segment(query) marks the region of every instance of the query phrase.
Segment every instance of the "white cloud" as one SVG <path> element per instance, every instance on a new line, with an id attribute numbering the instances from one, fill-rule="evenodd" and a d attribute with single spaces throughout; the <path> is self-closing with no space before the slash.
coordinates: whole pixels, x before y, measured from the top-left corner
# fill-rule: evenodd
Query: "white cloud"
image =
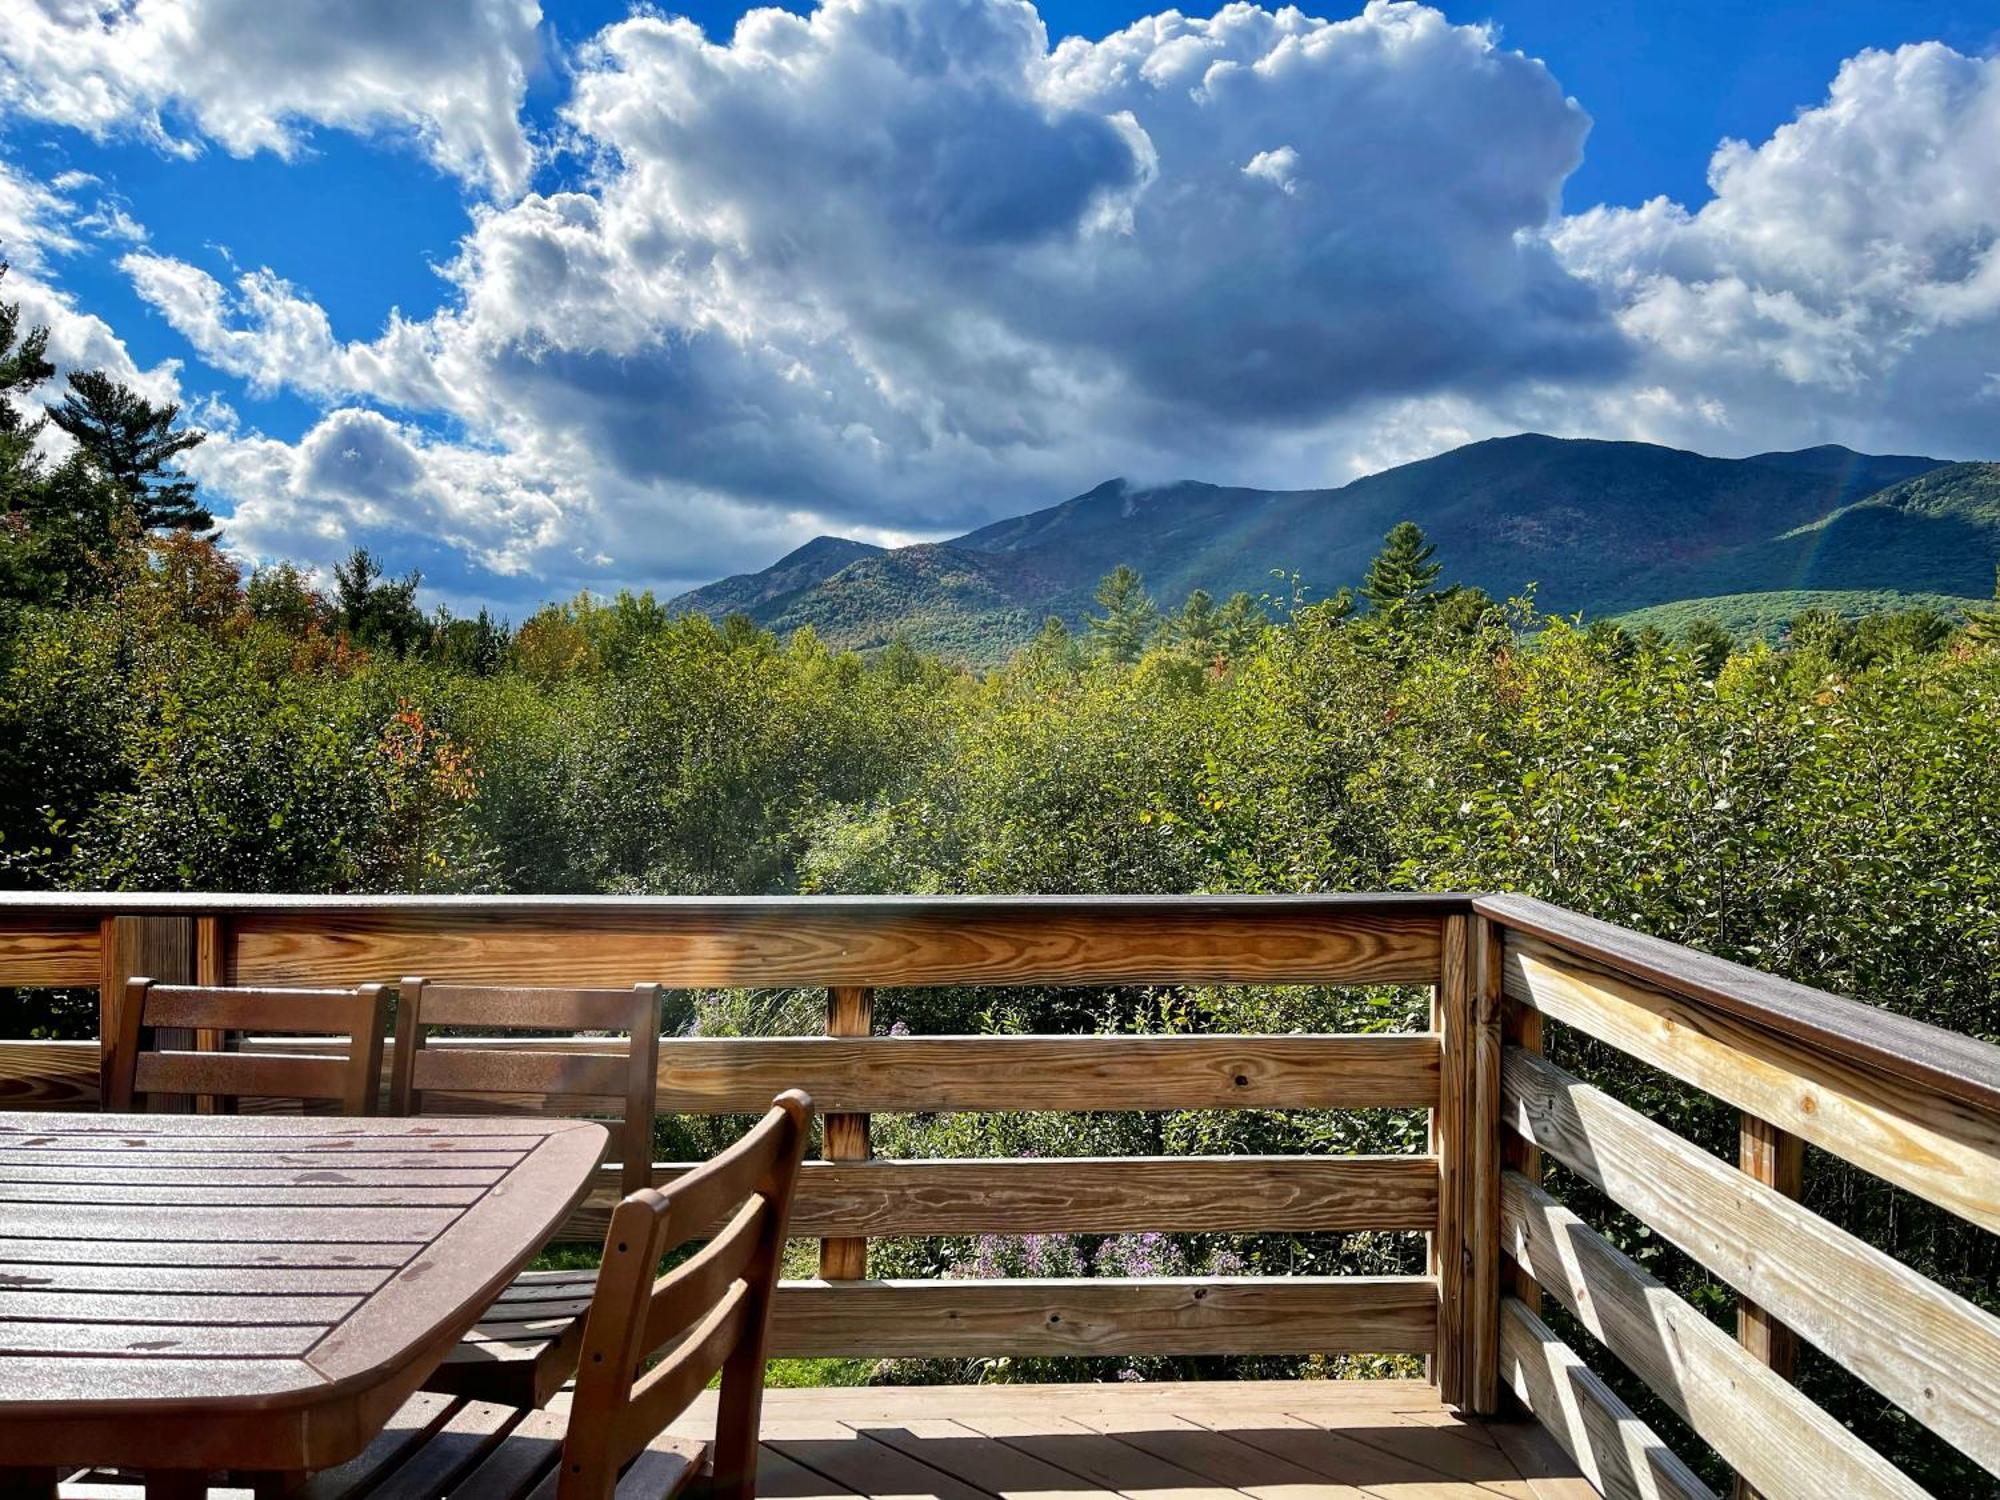
<path id="1" fill-rule="evenodd" d="M 439 167 L 511 197 L 525 185 L 534 155 L 517 119 L 529 74 L 539 59 L 537 0 L 128 0 L 113 6 L 95 0 L 10 0 L 0 32 L 0 110 L 82 129 L 98 137 L 135 132 L 173 154 L 192 155 L 206 138 L 241 156 L 267 149 L 289 157 L 301 148 L 301 127 L 315 124 L 365 132 L 396 131 L 414 135 Z"/>
<path id="2" fill-rule="evenodd" d="M 1670 393 L 1685 413 L 1661 424 L 1664 434 L 1691 442 L 1723 423 L 1738 448 L 1830 441 L 1970 456 L 1993 456 L 2000 406 L 1985 383 L 2000 345 L 2000 56 L 1973 59 L 1934 43 L 1860 54 L 1843 65 L 1826 99 L 1758 145 L 1725 141 L 1709 167 L 1713 197 L 1696 211 L 1659 199 L 1636 209 L 1596 209 L 1567 220 L 1554 240 L 1566 264 L 1613 300 L 1620 325 L 1643 352 L 1639 383 Z"/>
<path id="3" fill-rule="evenodd" d="M 204 477 L 240 502 L 233 533 L 245 547 L 323 559 L 377 533 L 437 541 L 534 594 L 626 582 L 690 581 L 761 563 L 812 533 L 934 535 L 1081 489 L 1109 473 L 1316 485 L 1504 431 L 1635 437 L 1725 452 L 1826 441 L 1955 455 L 1991 452 L 2000 399 L 2000 63 L 1929 45 L 1851 59 L 1822 102 L 1760 144 L 1724 143 L 1707 203 L 1557 213 L 1589 122 L 1543 66 L 1420 5 L 1379 1 L 1338 24 L 1232 3 L 1207 20 L 1170 12 L 1055 49 L 1027 0 L 831 0 L 808 16 L 754 10 L 725 41 L 651 11 L 607 29 L 578 56 L 563 128 L 587 170 L 573 189 L 480 206 L 452 264 L 450 304 L 419 322 L 388 311 L 376 338 L 343 342 L 311 294 L 267 268 L 218 278 L 180 259 L 136 249 L 120 261 L 136 289 L 209 361 L 261 394 L 287 387 L 334 408 L 297 444 L 239 435 L 204 448 Z"/>
<path id="4" fill-rule="evenodd" d="M 1543 235 L 1588 123 L 1541 65 L 1417 5 L 1378 2 L 1337 25 L 1237 3 L 1206 20 L 1163 14 L 1103 40 L 1050 46 L 1038 13 L 1024 0 L 833 0 L 809 16 L 753 11 L 720 43 L 687 22 L 646 13 L 608 29 L 580 56 L 564 124 L 594 167 L 585 188 L 479 210 L 454 264 L 455 303 L 420 325 L 392 317 L 380 338 L 342 345 L 311 298 L 266 270 L 223 284 L 187 263 L 136 252 L 123 262 L 136 287 L 206 358 L 264 391 L 280 386 L 448 417 L 482 450 L 587 479 L 595 534 L 581 541 L 569 509 L 537 565 L 562 577 L 568 556 L 610 553 L 629 577 L 662 568 L 693 577 L 690 553 L 743 567 L 809 528 L 937 533 L 1070 490 L 1109 472 L 1242 471 L 1274 481 L 1302 435 L 1389 398 L 1617 368 L 1623 345 L 1590 290 L 1561 267 Z"/>

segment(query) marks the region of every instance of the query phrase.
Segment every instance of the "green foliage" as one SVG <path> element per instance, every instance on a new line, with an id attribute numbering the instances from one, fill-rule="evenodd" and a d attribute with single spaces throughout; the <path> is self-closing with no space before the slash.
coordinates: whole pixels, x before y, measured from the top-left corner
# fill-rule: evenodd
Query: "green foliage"
<path id="1" fill-rule="evenodd" d="M 64 399 L 49 411 L 49 420 L 75 440 L 78 450 L 131 506 L 142 529 L 171 526 L 206 532 L 214 525 L 212 515 L 194 499 L 196 485 L 170 463 L 205 440 L 206 433 L 177 427 L 179 408 L 173 402 L 159 407 L 100 371 L 72 372 Z"/>
<path id="2" fill-rule="evenodd" d="M 1104 613 L 1086 620 L 1096 650 L 1111 662 L 1128 665 L 1138 660 L 1159 627 L 1159 608 L 1146 592 L 1140 574 L 1122 563 L 1100 583 L 1093 597 Z"/>
<path id="3" fill-rule="evenodd" d="M 1434 560 L 1435 549 L 1415 523 L 1404 519 L 1388 532 L 1383 549 L 1371 562 L 1359 592 L 1372 611 L 1389 612 L 1416 609 L 1432 592 L 1443 566 Z"/>
<path id="4" fill-rule="evenodd" d="M 426 622 L 414 599 L 422 577 L 415 569 L 399 581 L 386 578 L 379 562 L 366 547 L 356 547 L 345 561 L 335 565 L 334 619 L 356 643 L 405 654 L 427 635 Z"/>

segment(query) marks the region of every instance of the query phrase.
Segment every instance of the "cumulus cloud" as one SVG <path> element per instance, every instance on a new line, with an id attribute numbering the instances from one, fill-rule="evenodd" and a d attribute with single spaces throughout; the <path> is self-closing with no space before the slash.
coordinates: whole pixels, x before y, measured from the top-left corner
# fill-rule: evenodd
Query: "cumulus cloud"
<path id="1" fill-rule="evenodd" d="M 808 16 L 754 10 L 721 42 L 686 21 L 646 12 L 605 30 L 579 57 L 564 126 L 592 167 L 580 189 L 480 209 L 452 267 L 453 303 L 420 325 L 391 317 L 379 338 L 340 345 L 309 296 L 266 271 L 224 285 L 192 265 L 140 251 L 123 260 L 135 286 L 207 359 L 253 384 L 444 415 L 486 448 L 544 468 L 578 463 L 589 473 L 607 549 L 635 571 L 665 564 L 719 505 L 761 535 L 801 527 L 942 532 L 1115 471 L 1274 469 L 1286 442 L 1383 400 L 1619 369 L 1625 344 L 1590 286 L 1561 265 L 1546 240 L 1563 178 L 1578 160 L 1588 122 L 1543 66 L 1419 5 L 1381 1 L 1337 24 L 1235 3 L 1209 20 L 1162 14 L 1105 39 L 1054 48 L 1027 0 L 831 0 Z M 733 563 L 762 561 L 744 536 Z"/>
<path id="2" fill-rule="evenodd" d="M 1834 441 L 1991 457 L 2000 414 L 1992 379 L 2000 369 L 2000 56 L 1973 58 L 1934 43 L 1860 54 L 1844 63 L 1825 100 L 1757 145 L 1726 141 L 1710 165 L 1711 200 L 1694 211 L 1660 198 L 1634 209 L 1597 209 L 1566 220 L 1553 240 L 1566 266 L 1602 290 L 1642 356 L 1638 387 L 1664 393 L 1665 430 L 1684 439 L 1722 428 L 1734 445 Z"/>
<path id="3" fill-rule="evenodd" d="M 570 189 L 479 205 L 451 265 L 448 305 L 419 322 L 388 310 L 377 337 L 342 342 L 310 293 L 272 270 L 216 275 L 144 248 L 120 260 L 135 288 L 210 363 L 263 394 L 287 387 L 333 408 L 299 443 L 243 438 L 205 448 L 211 481 L 240 500 L 234 532 L 255 548 L 320 556 L 377 532 L 437 540 L 532 590 L 696 580 L 762 562 L 815 532 L 935 535 L 1078 490 L 1109 473 L 1319 485 L 1501 431 L 1637 437 L 1724 452 L 1825 441 L 1969 455 L 1992 450 L 2000 372 L 2000 63 L 1928 45 L 1851 59 L 1824 100 L 1760 144 L 1724 143 L 1705 203 L 1559 213 L 1560 187 L 1582 152 L 1589 121 L 1543 65 L 1421 5 L 1380 0 L 1339 23 L 1233 3 L 1206 20 L 1164 12 L 1098 41 L 1050 42 L 1028 0 L 829 0 L 809 15 L 753 10 L 725 40 L 650 10 L 605 30 L 577 56 L 562 130 L 585 170 Z"/>
<path id="4" fill-rule="evenodd" d="M 389 130 L 413 134 L 440 168 L 508 196 L 521 190 L 534 158 L 518 118 L 528 76 L 538 61 L 538 3 L 526 0 L 153 0 L 106 5 L 96 0 L 14 0 L 0 29 L 0 109 L 104 136 L 134 132 L 177 154 L 192 154 L 207 139 L 240 156 L 267 149 L 289 157 L 301 147 L 301 127 L 315 124 L 366 132 Z"/>
<path id="5" fill-rule="evenodd" d="M 178 364 L 170 360 L 142 371 L 108 322 L 79 308 L 74 297 L 56 283 L 57 263 L 83 249 L 82 235 L 96 228 L 92 215 L 82 211 L 69 193 L 95 182 L 85 174 L 66 174 L 55 183 L 43 184 L 0 157 L 0 261 L 10 268 L 0 287 L 0 296 L 20 307 L 22 328 L 44 327 L 49 330 L 48 357 L 60 370 L 101 369 L 157 401 L 176 398 Z"/>

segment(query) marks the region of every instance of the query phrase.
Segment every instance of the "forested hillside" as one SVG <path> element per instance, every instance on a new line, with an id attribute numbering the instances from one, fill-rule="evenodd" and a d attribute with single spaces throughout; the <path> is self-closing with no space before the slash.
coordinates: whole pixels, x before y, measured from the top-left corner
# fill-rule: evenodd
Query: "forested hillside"
<path id="1" fill-rule="evenodd" d="M 1824 447 L 1730 461 L 1644 443 L 1565 440 L 1530 434 L 1469 445 L 1327 490 L 1264 491 L 1190 482 L 1145 487 L 1116 479 L 1054 507 L 998 522 L 945 542 L 886 551 L 870 548 L 836 566 L 826 537 L 759 574 L 742 575 L 675 601 L 712 614 L 739 608 L 781 633 L 809 625 L 833 645 L 870 650 L 900 636 L 955 659 L 990 666 L 1024 643 L 1048 614 L 1079 625 L 1098 579 L 1120 563 L 1138 568 L 1165 596 L 1285 593 L 1284 579 L 1319 597 L 1355 584 L 1389 527 L 1413 519 L 1453 558 L 1457 576 L 1504 598 L 1531 585 L 1549 612 L 1606 615 L 1720 595 L 1821 594 L 1810 606 L 1766 598 L 1751 613 L 1781 619 L 1803 606 L 1865 611 L 1870 602 L 1962 604 L 1983 597 L 2000 552 L 2000 522 L 1990 497 L 2000 468 Z"/>
<path id="2" fill-rule="evenodd" d="M 0 881 L 13 887 L 276 891 L 729 892 L 1183 892 L 1441 888 L 1521 891 L 1973 1034 L 1993 1037 L 2000 1010 L 2000 605 L 1959 623 L 1935 611 L 1797 614 L 1772 644 L 1740 646 L 1705 616 L 1678 632 L 1570 622 L 1451 583 L 1457 559 L 1405 523 L 1378 541 L 1358 591 L 1264 607 L 1196 592 L 1158 603 L 1130 568 L 1100 581 L 1080 630 L 1053 620 L 992 673 L 976 674 L 896 642 L 867 657 L 835 650 L 809 629 L 780 638 L 739 614 L 717 622 L 632 594 L 547 607 L 518 627 L 418 610 L 417 581 L 357 551 L 325 589 L 288 564 L 242 575 L 172 463 L 193 439 L 172 411 L 82 377 L 57 415 L 79 446 L 60 463 L 38 457 L 24 406 L 0 406 Z M 1415 1023 L 1423 998 L 1403 991 L 884 992 L 880 1023 L 917 1029 L 1381 1030 Z M 1413 1149 L 1420 1120 L 1244 1114 L 957 1116 L 883 1121 L 877 1144 L 904 1155 Z M 1387 1270 L 1415 1265 L 1413 1236 L 902 1241 L 882 1249 L 878 1274 L 983 1274 L 1000 1267 L 1140 1275 L 1171 1269 Z M 1993 1238 L 1828 1160 L 1814 1165 L 1810 1202 L 1965 1295 L 1995 1305 Z M 1803 1378 L 1818 1397 L 1944 1493 L 1969 1493 L 1966 1464 L 1813 1356 Z M 1557 1036 L 1556 1055 L 1699 1140 L 1734 1152 L 1735 1116 Z M 674 1025 L 715 1031 L 804 1029 L 816 995 L 677 995 Z M 1729 1294 L 1601 1205 L 1600 1219 L 1631 1253 L 1722 1318 Z M 8 1034 L 67 1034 L 95 1026 L 94 996 L 15 995 Z M 13 398 L 50 380 L 32 335 L 0 324 L 0 385 Z M 1944 470 L 1896 493 L 1898 513 L 1960 506 L 1961 480 Z M 670 1154 L 712 1147 L 702 1128 L 668 1122 Z M 1150 1360 L 1134 1376 L 1218 1371 Z M 818 1370 L 819 1378 L 874 1378 L 866 1368 Z"/>

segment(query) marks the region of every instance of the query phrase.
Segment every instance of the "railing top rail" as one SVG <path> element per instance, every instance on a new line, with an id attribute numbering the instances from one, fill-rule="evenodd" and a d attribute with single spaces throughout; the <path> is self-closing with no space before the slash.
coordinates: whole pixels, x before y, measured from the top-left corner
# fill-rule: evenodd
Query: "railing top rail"
<path id="1" fill-rule="evenodd" d="M 909 917 L 930 914 L 1032 914 L 1039 911 L 1110 915 L 1169 912 L 1192 916 L 1205 912 L 1296 914 L 1304 910 L 1355 911 L 1391 910 L 1412 914 L 1453 914 L 1467 911 L 1474 897 L 1464 893 L 1344 892 L 1269 895 L 817 895 L 813 896 L 407 895 L 160 893 L 99 891 L 0 891 L 0 913 L 10 910 L 79 916 L 122 915 L 218 915 L 304 911 L 330 913 L 359 912 L 466 913 L 489 917 L 580 910 L 602 913 L 708 914 L 785 916 L 804 909 L 859 916 Z"/>
<path id="2" fill-rule="evenodd" d="M 1534 936 L 1575 956 L 1807 1044 L 1817 1050 L 1874 1071 L 1899 1077 L 1991 1112 L 2000 1112 L 2000 1048 L 1979 1039 L 1639 933 L 1523 895 L 1475 896 L 1474 911 L 1518 932 Z"/>

